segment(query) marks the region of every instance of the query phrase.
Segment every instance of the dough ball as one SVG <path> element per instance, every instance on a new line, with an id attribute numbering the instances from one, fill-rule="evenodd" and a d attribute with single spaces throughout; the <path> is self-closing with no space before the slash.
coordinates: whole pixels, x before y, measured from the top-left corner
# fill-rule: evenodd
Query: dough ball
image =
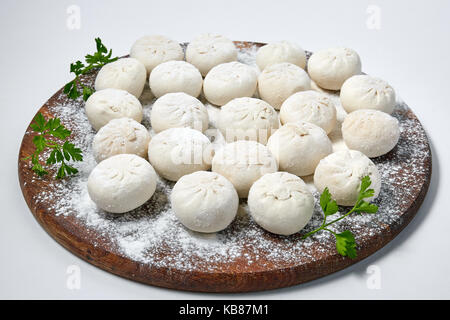
<path id="1" fill-rule="evenodd" d="M 159 174 L 167 180 L 176 181 L 183 176 L 197 171 L 208 170 L 211 166 L 211 159 L 212 147 L 208 138 L 199 131 L 189 128 L 170 128 L 155 135 L 151 140 L 148 147 L 148 152 L 149 160 Z"/>
<path id="2" fill-rule="evenodd" d="M 342 126 L 342 132 L 344 141 L 348 148 L 353 150 L 357 150 L 363 153 L 370 158 L 377 157 L 385 154 L 392 150 L 398 142 L 400 134 L 399 124 L 397 119 L 382 111 L 366 109 L 362 109 L 350 113 L 345 119 Z"/>
<path id="3" fill-rule="evenodd" d="M 290 235 L 298 232 L 305 227 L 312 217 L 314 206 L 314 198 L 302 179 L 292 174 L 285 172 L 277 172 L 264 175 L 252 185 L 248 198 L 248 202 L 250 213 L 256 223 L 266 230 L 275 234 L 286 235 Z"/>
<path id="4" fill-rule="evenodd" d="M 90 123 L 95 130 L 99 130 L 103 126 L 107 124 L 110 120 L 114 119 L 127 117 L 136 120 L 137 122 L 141 122 L 143 117 L 142 105 L 136 97 L 126 91 L 118 89 L 114 89 L 104 89 L 93 93 L 88 99 L 85 104 L 85 111 Z"/>
<path id="5" fill-rule="evenodd" d="M 199 96 L 201 92 L 203 81 L 201 74 L 194 66 L 184 61 L 169 61 L 156 66 L 152 71 L 149 78 L 149 82 L 151 90 L 155 97 L 159 98 L 165 94 L 175 92 L 185 92 L 185 93 L 195 97 Z"/>
<path id="6" fill-rule="evenodd" d="M 377 168 L 373 162 L 366 156 L 362 153 L 356 150 L 342 150 L 333 153 L 321 160 L 315 171 L 314 178 L 314 183 L 319 192 L 322 192 L 327 186 L 333 198 L 339 205 L 348 206 L 353 206 L 356 202 L 359 193 L 361 181 L 364 176 L 369 176 L 372 183 L 370 188 L 374 189 L 375 193 L 373 197 L 365 200 L 370 201 L 376 198 L 380 192 L 381 184 L 381 178 Z"/>
<path id="7" fill-rule="evenodd" d="M 133 45 L 130 51 L 130 57 L 137 59 L 144 64 L 148 74 L 158 65 L 161 63 L 173 60 L 184 60 L 184 53 L 182 47 L 176 42 L 166 37 L 159 35 L 151 35 L 149 36 L 145 36 L 137 40 Z"/>
<path id="8" fill-rule="evenodd" d="M 340 90 L 344 81 L 353 76 L 361 73 L 361 63 L 359 55 L 354 50 L 347 48 L 338 47 L 336 48 L 332 48 L 321 50 L 311 55 L 308 62 L 308 72 L 312 80 L 314 80 L 316 84 L 325 89 L 332 90 Z"/>
<path id="9" fill-rule="evenodd" d="M 328 155 L 332 152 L 332 144 L 325 131 L 321 128 L 311 123 L 305 122 L 286 123 L 272 135 L 269 139 L 267 146 L 278 162 L 280 170 L 285 171 L 300 176 L 306 176 L 312 174 L 320 160 Z"/>
<path id="10" fill-rule="evenodd" d="M 242 140 L 227 144 L 217 151 L 212 161 L 212 171 L 221 174 L 233 184 L 237 191 L 240 198 L 247 198 L 249 190 L 253 183 L 266 173 L 270 173 L 278 171 L 278 166 L 275 158 L 264 145 L 254 141 Z"/>
<path id="11" fill-rule="evenodd" d="M 291 122 L 303 121 L 312 123 L 320 127 L 328 134 L 336 127 L 336 108 L 334 102 L 325 94 L 310 90 L 296 93 L 285 100 L 280 109 L 280 117 L 281 123 L 285 124 Z"/>
<path id="12" fill-rule="evenodd" d="M 90 198 L 102 209 L 108 212 L 117 213 L 122 213 L 127 212 L 136 208 L 148 201 L 155 192 L 156 186 L 157 176 L 152 166 L 144 159 L 136 155 L 130 154 L 119 154 L 111 157 L 99 163 L 92 171 L 89 176 L 87 185 Z"/>
<path id="13" fill-rule="evenodd" d="M 233 42 L 227 38 L 221 35 L 207 33 L 199 36 L 189 43 L 186 49 L 186 60 L 198 68 L 204 77 L 214 66 L 224 63 L 235 61 L 237 60 L 237 50 Z"/>
<path id="14" fill-rule="evenodd" d="M 290 63 L 280 63 L 271 65 L 265 68 L 258 78 L 258 86 L 260 97 L 276 109 L 279 110 L 282 104 L 288 97 L 297 92 L 311 89 L 310 84 L 310 80 L 307 73 L 302 68 Z"/>
<path id="15" fill-rule="evenodd" d="M 230 62 L 218 65 L 212 68 L 205 77 L 203 87 L 204 95 L 209 102 L 216 105 L 221 106 L 235 98 L 244 97 L 251 97 L 255 93 L 257 84 L 257 76 L 255 71 L 249 66 L 239 62 Z"/>
<path id="16" fill-rule="evenodd" d="M 261 71 L 270 65 L 286 62 L 291 63 L 298 66 L 303 69 L 305 68 L 306 64 L 306 53 L 301 47 L 294 43 L 287 41 L 278 42 L 270 43 L 261 47 L 258 51 L 256 57 L 256 63 Z"/>
<path id="17" fill-rule="evenodd" d="M 135 58 L 122 58 L 116 61 L 106 64 L 99 71 L 95 80 L 95 90 L 100 90 L 108 88 L 122 89 L 132 94 L 138 98 L 141 96 L 146 82 L 146 70 L 143 64 Z"/>
<path id="18" fill-rule="evenodd" d="M 366 75 L 355 75 L 346 80 L 342 86 L 340 93 L 340 100 L 343 107 L 348 113 L 361 109 L 373 109 L 385 112 L 391 114 L 393 111 L 396 104 L 396 98 L 394 89 L 384 80 Z"/>
<path id="19" fill-rule="evenodd" d="M 275 110 L 266 101 L 254 98 L 244 97 L 234 99 L 229 102 L 220 109 L 218 125 L 227 142 L 231 142 L 239 140 L 251 140 L 266 144 L 268 138 L 279 126 L 278 116 Z"/>
<path id="20" fill-rule="evenodd" d="M 177 217 L 183 225 L 190 229 L 195 231 L 208 233 L 221 231 L 227 227 L 234 219 L 237 213 L 239 203 L 239 199 L 236 191 L 233 185 L 225 178 L 217 173 L 206 171 L 198 171 L 191 174 L 181 177 L 175 185 L 171 194 L 171 205 Z"/>
<path id="21" fill-rule="evenodd" d="M 105 126 L 101 127 L 95 136 L 92 145 L 94 156 L 97 162 L 100 162 L 112 156 L 119 154 L 135 154 L 146 159 L 148 146 L 150 139 L 150 134 L 146 128 L 135 120 L 128 118 L 120 118 L 109 121 Z"/>
<path id="22" fill-rule="evenodd" d="M 154 131 L 157 133 L 170 128 L 183 127 L 188 127 L 203 132 L 208 128 L 209 121 L 207 109 L 198 99 L 182 92 L 178 92 L 176 93 L 168 93 L 156 100 L 152 107 L 151 116 L 151 125 Z"/>

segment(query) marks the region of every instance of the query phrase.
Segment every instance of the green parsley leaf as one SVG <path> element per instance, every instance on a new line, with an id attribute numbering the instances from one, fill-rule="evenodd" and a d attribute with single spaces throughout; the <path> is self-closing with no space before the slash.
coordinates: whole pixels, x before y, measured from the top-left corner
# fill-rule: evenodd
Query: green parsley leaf
<path id="1" fill-rule="evenodd" d="M 368 189 L 371 184 L 370 176 L 366 176 L 361 179 L 360 189 L 357 200 L 353 208 L 345 214 L 332 221 L 327 223 L 327 217 L 336 213 L 339 209 L 335 200 L 333 200 L 328 188 L 325 188 L 320 197 L 320 205 L 324 214 L 324 218 L 322 224 L 314 230 L 303 235 L 302 239 L 305 239 L 315 233 L 323 230 L 332 233 L 336 238 L 336 246 L 337 250 L 341 255 L 350 257 L 352 259 L 356 257 L 356 243 L 353 234 L 348 230 L 345 231 L 339 234 L 327 228 L 329 226 L 345 218 L 354 212 L 361 213 L 363 212 L 368 213 L 376 213 L 379 207 L 366 201 L 363 199 L 373 197 L 374 193 L 374 189 Z"/>
<path id="2" fill-rule="evenodd" d="M 70 72 L 75 73 L 77 75 L 83 74 L 82 73 L 84 67 L 85 69 L 85 65 L 80 61 L 76 61 L 75 63 L 71 63 L 70 66 Z"/>
<path id="3" fill-rule="evenodd" d="M 343 256 L 347 256 L 352 259 L 356 258 L 357 257 L 356 248 L 356 243 L 353 235 L 349 230 L 345 230 L 344 232 L 337 234 L 335 234 L 336 240 L 336 248 L 339 253 Z"/>
<path id="4" fill-rule="evenodd" d="M 35 122 L 30 125 L 30 126 L 33 130 L 37 132 L 41 132 L 44 130 L 45 124 L 45 119 L 43 115 L 39 112 L 35 117 L 33 121 Z"/>
<path id="5" fill-rule="evenodd" d="M 86 54 L 85 59 L 86 64 L 80 61 L 75 62 L 70 64 L 70 72 L 75 74 L 75 79 L 65 85 L 63 92 L 71 99 L 76 99 L 81 96 L 85 102 L 94 91 L 95 90 L 82 84 L 80 80 L 80 76 L 86 74 L 95 68 L 100 68 L 109 63 L 117 60 L 118 57 L 111 58 L 112 54 L 112 50 L 108 50 L 102 42 L 100 38 L 95 38 L 97 52 L 93 54 Z M 80 93 L 79 88 L 82 88 Z"/>
<path id="6" fill-rule="evenodd" d="M 360 192 L 360 193 L 364 192 L 371 184 L 371 180 L 369 176 L 365 176 L 361 179 Z"/>
<path id="7" fill-rule="evenodd" d="M 50 154 L 48 159 L 46 160 L 46 164 L 50 165 L 51 164 L 55 164 L 57 162 L 56 158 L 56 154 L 57 150 L 53 150 Z"/>
<path id="8" fill-rule="evenodd" d="M 61 179 L 65 177 L 66 175 L 65 168 L 65 164 L 62 164 L 58 170 L 57 172 L 56 179 Z"/>
<path id="9" fill-rule="evenodd" d="M 75 147 L 75 145 L 66 141 L 63 145 L 62 150 L 63 148 L 63 152 L 68 154 L 70 158 L 74 161 L 82 161 L 82 153 L 81 149 Z"/>
<path id="10" fill-rule="evenodd" d="M 39 162 L 38 155 L 34 154 L 31 156 L 32 160 L 32 164 L 33 164 L 32 169 L 39 177 L 43 177 L 41 176 L 45 175 L 49 173 L 45 170 L 43 168 Z"/>
<path id="11" fill-rule="evenodd" d="M 91 88 L 86 86 L 83 86 L 83 93 L 82 91 L 83 96 L 83 100 L 85 101 L 94 93 L 94 89 Z"/>
<path id="12" fill-rule="evenodd" d="M 355 207 L 354 211 L 356 212 L 375 213 L 378 211 L 378 206 L 374 204 L 369 203 L 365 201 L 361 201 L 357 207 Z"/>
<path id="13" fill-rule="evenodd" d="M 46 141 L 43 135 L 37 135 L 33 137 L 32 141 L 36 148 L 39 154 L 40 153 L 45 149 L 46 145 Z"/>
<path id="14" fill-rule="evenodd" d="M 57 171 L 56 178 L 59 179 L 69 175 L 75 174 L 79 171 L 67 163 L 66 161 L 82 161 L 83 158 L 81 149 L 75 147 L 75 145 L 65 140 L 70 136 L 71 131 L 65 128 L 61 123 L 60 119 L 56 118 L 53 118 L 46 121 L 44 117 L 41 113 L 38 113 L 30 127 L 38 134 L 34 136 L 32 140 L 35 147 L 34 153 L 21 160 L 25 161 L 31 158 L 32 167 L 31 169 L 39 176 L 41 177 L 49 173 L 43 167 L 39 160 L 39 155 L 47 148 L 51 150 L 49 155 L 45 162 L 48 165 L 61 164 Z M 61 144 L 61 140 L 65 141 Z M 55 140 L 51 138 L 57 138 Z"/>
<path id="15" fill-rule="evenodd" d="M 66 85 L 63 92 L 70 98 L 74 100 L 78 98 L 80 95 L 77 88 L 77 79 L 76 79 L 66 84 Z"/>
<path id="16" fill-rule="evenodd" d="M 321 195 L 320 200 L 320 205 L 326 217 L 327 216 L 332 215 L 336 213 L 339 209 L 337 204 L 335 200 L 333 200 L 328 188 L 326 187 Z"/>
<path id="17" fill-rule="evenodd" d="M 71 131 L 67 129 L 62 125 L 61 126 L 60 121 L 57 117 L 56 119 L 50 119 L 47 123 L 48 134 L 56 138 L 64 140 L 65 139 L 69 137 L 71 133 Z"/>

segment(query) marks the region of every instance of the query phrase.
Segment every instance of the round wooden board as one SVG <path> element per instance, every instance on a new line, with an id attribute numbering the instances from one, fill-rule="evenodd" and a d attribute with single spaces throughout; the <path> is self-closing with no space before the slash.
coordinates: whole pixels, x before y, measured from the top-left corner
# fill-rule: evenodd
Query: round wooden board
<path id="1" fill-rule="evenodd" d="M 23 138 L 19 154 L 18 169 L 20 183 L 24 197 L 32 213 L 44 229 L 59 243 L 71 252 L 90 263 L 114 274 L 130 279 L 152 285 L 183 290 L 209 292 L 243 292 L 265 290 L 291 286 L 309 281 L 343 269 L 367 257 L 391 241 L 414 217 L 423 201 L 429 186 L 431 175 L 431 153 L 425 133 L 419 121 L 408 107 L 396 108 L 394 116 L 409 122 L 410 129 L 402 131 L 399 145 L 414 148 L 412 143 L 421 145 L 420 155 L 416 154 L 412 156 L 405 148 L 398 146 L 388 154 L 372 160 L 378 165 L 388 165 L 395 164 L 399 166 L 388 180 L 390 192 L 397 192 L 403 197 L 396 205 L 397 211 L 392 213 L 395 218 L 384 221 L 373 214 L 373 220 L 366 226 L 353 231 L 357 237 L 358 247 L 358 258 L 353 260 L 336 254 L 334 239 L 325 239 L 325 243 L 316 241 L 308 249 L 308 256 L 297 259 L 285 259 L 285 261 L 275 261 L 267 256 L 253 253 L 252 243 L 246 244 L 240 257 L 222 262 L 212 262 L 214 269 L 208 268 L 201 264 L 189 269 L 158 265 L 136 261 L 123 253 L 112 245 L 108 235 L 88 228 L 74 215 L 57 215 L 54 209 L 58 196 L 48 196 L 44 202 L 37 196 L 44 193 L 51 195 L 57 183 L 62 185 L 65 181 L 54 181 L 52 173 L 39 180 L 31 170 L 29 162 L 20 160 L 34 151 L 32 130 L 28 128 Z M 46 117 L 55 117 L 55 107 L 64 103 L 65 99 L 61 89 L 38 110 Z M 262 236 L 269 241 L 281 246 L 301 242 L 301 234 L 288 237 L 279 237 L 263 231 Z M 260 46 L 263 44 L 250 42 L 235 42 L 240 49 Z M 380 198 L 395 198 L 397 194 L 388 194 L 383 189 Z M 95 72 L 83 78 L 88 83 L 92 83 L 95 78 Z M 72 137 L 75 144 L 79 143 L 80 135 L 74 134 Z M 353 229 L 344 223 L 341 227 Z M 177 254 L 165 251 L 164 255 Z M 383 210 L 382 199 L 379 210 Z M 161 254 L 154 259 L 163 258 Z M 248 262 L 251 257 L 253 263 Z"/>

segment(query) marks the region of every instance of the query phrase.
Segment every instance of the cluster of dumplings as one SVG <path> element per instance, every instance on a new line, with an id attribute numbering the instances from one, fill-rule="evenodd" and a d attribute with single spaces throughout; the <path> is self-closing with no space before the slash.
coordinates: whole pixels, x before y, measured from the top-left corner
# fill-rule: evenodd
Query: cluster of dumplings
<path id="1" fill-rule="evenodd" d="M 175 182 L 170 199 L 172 208 L 180 222 L 189 229 L 199 232 L 217 232 L 226 228 L 236 217 L 240 198 L 247 198 L 250 213 L 256 223 L 269 232 L 282 235 L 298 233 L 309 221 L 313 213 L 314 197 L 302 177 L 313 175 L 314 184 L 320 193 L 327 186 L 339 205 L 352 206 L 356 201 L 362 176 L 370 175 L 376 198 L 380 192 L 381 178 L 376 166 L 370 159 L 386 154 L 395 147 L 400 133 L 398 121 L 390 115 L 395 107 L 395 92 L 387 82 L 361 73 L 361 62 L 357 52 L 348 48 L 332 48 L 315 52 L 308 60 L 305 51 L 297 44 L 285 41 L 264 45 L 257 51 L 256 62 L 258 69 L 237 61 L 237 49 L 232 41 L 221 35 L 203 34 L 191 41 L 185 51 L 177 42 L 162 36 L 145 36 L 136 41 L 131 48 L 130 56 L 105 65 L 99 72 L 95 81 L 96 92 L 86 101 L 85 112 L 96 133 L 92 146 L 97 165 L 90 174 L 87 186 L 90 197 L 102 210 L 115 213 L 123 213 L 141 206 L 154 195 L 158 177 Z M 328 90 L 339 91 L 341 104 L 348 114 L 342 124 L 342 136 L 348 149 L 334 152 L 329 134 L 338 129 L 336 102 L 327 95 Z M 152 134 L 142 125 L 143 111 L 139 99 L 147 82 L 155 99 L 150 116 Z M 205 100 L 216 107 L 219 116 L 212 126 Z M 211 130 L 218 132 L 224 138 L 222 144 L 214 143 Z"/>

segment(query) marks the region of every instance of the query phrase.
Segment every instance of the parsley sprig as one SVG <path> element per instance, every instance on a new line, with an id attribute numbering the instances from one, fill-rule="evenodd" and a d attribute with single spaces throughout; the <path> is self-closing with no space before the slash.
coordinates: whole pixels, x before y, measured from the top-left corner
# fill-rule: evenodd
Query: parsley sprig
<path id="1" fill-rule="evenodd" d="M 78 60 L 74 63 L 71 63 L 70 68 L 70 72 L 75 74 L 75 79 L 66 84 L 63 91 L 68 97 L 72 99 L 76 99 L 82 95 L 85 101 L 94 93 L 94 89 L 85 85 L 81 83 L 80 76 L 86 74 L 92 70 L 96 68 L 100 68 L 108 63 L 115 61 L 119 58 L 117 57 L 111 58 L 112 54 L 112 49 L 109 50 L 105 47 L 100 38 L 95 38 L 97 52 L 91 55 L 89 54 L 85 56 L 85 64 Z M 79 90 L 81 87 L 81 93 Z"/>
<path id="2" fill-rule="evenodd" d="M 56 175 L 57 179 L 63 178 L 67 175 L 77 174 L 78 170 L 67 163 L 67 161 L 83 161 L 82 151 L 73 144 L 65 140 L 71 135 L 71 131 L 67 129 L 61 123 L 59 118 L 52 118 L 46 121 L 42 113 L 38 113 L 30 127 L 38 134 L 34 136 L 32 141 L 35 146 L 35 150 L 33 154 L 23 159 L 24 160 L 31 158 L 32 169 L 37 175 L 41 177 L 49 173 L 44 168 L 39 159 L 39 155 L 48 148 L 52 150 L 45 162 L 48 165 L 59 163 L 60 165 Z"/>
<path id="3" fill-rule="evenodd" d="M 343 256 L 347 256 L 353 259 L 357 257 L 356 248 L 356 244 L 354 236 L 351 231 L 347 230 L 340 233 L 337 233 L 327 227 L 345 218 L 354 212 L 361 213 L 363 212 L 372 214 L 378 212 L 378 208 L 379 207 L 364 200 L 373 196 L 374 194 L 374 189 L 369 189 L 371 181 L 369 176 L 364 176 L 361 181 L 360 189 L 357 200 L 353 208 L 348 212 L 340 217 L 329 222 L 326 221 L 328 217 L 335 214 L 340 210 L 335 200 L 333 200 L 328 188 L 325 188 L 320 197 L 320 205 L 324 214 L 324 218 L 320 227 L 304 235 L 303 238 L 304 239 L 322 230 L 332 233 L 336 239 L 336 248 L 339 254 Z"/>

